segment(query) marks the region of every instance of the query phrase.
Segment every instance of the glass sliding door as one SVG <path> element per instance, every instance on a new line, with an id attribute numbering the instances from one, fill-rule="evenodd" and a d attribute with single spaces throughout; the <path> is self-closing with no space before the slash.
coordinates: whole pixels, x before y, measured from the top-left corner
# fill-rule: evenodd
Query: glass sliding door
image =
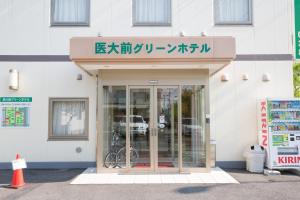
<path id="1" fill-rule="evenodd" d="M 103 86 L 102 108 L 103 108 L 102 136 L 103 142 L 103 168 L 125 168 L 130 171 L 160 171 L 165 172 L 188 171 L 187 168 L 207 168 L 207 148 L 206 139 L 205 98 L 205 86 L 197 85 L 183 85 L 181 86 Z"/>
<path id="2" fill-rule="evenodd" d="M 207 154 L 206 150 L 205 125 L 205 90 L 204 86 L 197 86 L 194 85 L 190 86 L 182 86 L 182 92 L 181 96 L 182 110 L 182 166 L 185 168 L 202 168 L 206 167 L 206 158 Z"/>
<path id="3" fill-rule="evenodd" d="M 103 114 L 104 118 L 103 123 L 103 162 L 105 168 L 126 168 L 126 160 L 124 156 L 126 155 L 126 86 L 103 86 Z"/>
<path id="4" fill-rule="evenodd" d="M 156 166 L 159 168 L 178 168 L 178 95 L 179 97 L 178 87 L 171 88 L 169 87 L 157 87 L 155 91 L 156 91 L 156 102 L 155 100 L 156 108 L 156 134 L 155 132 L 156 140 L 156 146 L 157 148 L 155 154 L 157 154 L 157 161 Z"/>
<path id="5" fill-rule="evenodd" d="M 150 135 L 151 118 L 152 114 L 151 113 L 152 103 L 151 99 L 152 95 L 152 88 L 148 87 L 149 88 L 142 88 L 130 87 L 129 92 L 130 99 L 129 110 L 129 124 L 130 146 L 130 166 L 133 168 L 152 168 L 151 161 L 152 152 L 151 154 L 151 133 Z"/>

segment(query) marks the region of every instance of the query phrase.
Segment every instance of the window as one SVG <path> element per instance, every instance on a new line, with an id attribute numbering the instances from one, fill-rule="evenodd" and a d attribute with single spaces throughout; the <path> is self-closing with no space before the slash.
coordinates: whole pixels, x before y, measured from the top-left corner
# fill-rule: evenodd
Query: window
<path id="1" fill-rule="evenodd" d="M 215 24 L 218 25 L 247 25 L 252 24 L 252 0 L 215 0 L 215 6 L 214 4 L 215 12 Z"/>
<path id="2" fill-rule="evenodd" d="M 126 121 L 126 86 L 103 86 L 103 118 L 104 118 L 102 126 L 103 130 L 103 159 L 104 167 L 108 168 L 115 167 L 114 164 L 116 162 L 111 162 L 111 159 L 116 159 L 116 150 L 123 153 L 119 153 L 118 167 L 122 168 L 126 168 L 126 151 L 124 147 L 126 146 L 126 126 L 127 128 Z"/>
<path id="3" fill-rule="evenodd" d="M 88 112 L 89 108 L 88 103 L 88 98 L 50 98 L 49 111 L 49 140 L 88 140 Z"/>
<path id="4" fill-rule="evenodd" d="M 195 85 L 183 85 L 182 88 L 181 98 L 182 126 L 182 167 L 206 167 L 206 160 L 207 156 L 206 147 L 207 139 L 206 135 L 207 135 L 205 127 L 206 126 L 205 115 L 205 86 Z"/>
<path id="5" fill-rule="evenodd" d="M 89 24 L 89 18 L 90 12 L 89 14 L 90 6 L 90 0 L 52 0 L 51 3 L 51 25 L 54 26 L 88 26 Z"/>
<path id="6" fill-rule="evenodd" d="M 133 0 L 133 25 L 140 26 L 167 26 L 171 25 L 171 0 Z"/>

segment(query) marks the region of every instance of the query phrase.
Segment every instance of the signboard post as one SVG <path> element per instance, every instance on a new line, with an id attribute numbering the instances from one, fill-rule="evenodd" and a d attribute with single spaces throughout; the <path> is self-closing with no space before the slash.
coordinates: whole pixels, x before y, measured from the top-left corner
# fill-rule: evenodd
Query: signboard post
<path id="1" fill-rule="evenodd" d="M 295 59 L 300 59 L 300 0 L 294 0 L 294 7 L 295 11 L 294 9 L 295 25 Z"/>

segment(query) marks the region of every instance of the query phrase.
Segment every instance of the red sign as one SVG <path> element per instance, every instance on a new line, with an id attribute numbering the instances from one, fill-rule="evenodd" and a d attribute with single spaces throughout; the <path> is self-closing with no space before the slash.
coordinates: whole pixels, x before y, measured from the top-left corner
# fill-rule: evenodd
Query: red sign
<path id="1" fill-rule="evenodd" d="M 290 156 L 282 157 L 284 156 L 279 156 L 278 159 L 278 164 L 299 164 L 300 162 L 300 156 Z"/>
<path id="2" fill-rule="evenodd" d="M 261 114 L 261 127 L 262 131 L 261 138 L 261 145 L 266 148 L 268 144 L 268 137 L 267 120 L 267 105 L 266 101 L 262 101 L 260 105 L 262 107 L 260 108 Z"/>

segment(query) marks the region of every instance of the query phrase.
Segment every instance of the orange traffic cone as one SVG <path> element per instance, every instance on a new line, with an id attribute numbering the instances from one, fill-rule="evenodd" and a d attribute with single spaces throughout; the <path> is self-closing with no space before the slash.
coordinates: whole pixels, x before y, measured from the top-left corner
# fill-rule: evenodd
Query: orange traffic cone
<path id="1" fill-rule="evenodd" d="M 17 169 L 13 171 L 13 175 L 11 185 L 12 188 L 17 188 L 21 187 L 25 185 L 24 180 L 23 174 L 23 170 L 21 169 Z M 18 153 L 16 156 L 16 159 L 20 159 L 20 155 Z"/>

